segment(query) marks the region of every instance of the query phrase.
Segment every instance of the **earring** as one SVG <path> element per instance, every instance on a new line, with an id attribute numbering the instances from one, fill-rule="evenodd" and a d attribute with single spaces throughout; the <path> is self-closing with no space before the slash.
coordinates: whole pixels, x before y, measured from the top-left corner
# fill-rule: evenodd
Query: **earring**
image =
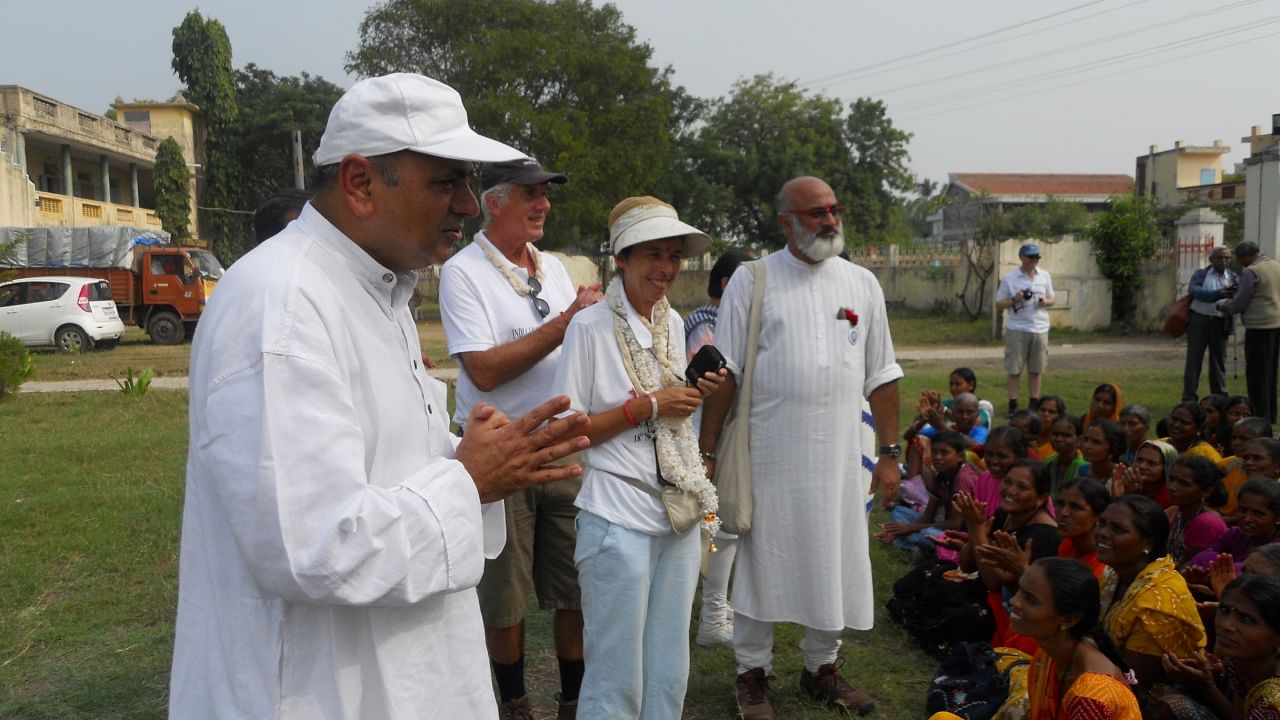
<path id="1" fill-rule="evenodd" d="M 1144 548 L 1143 551 L 1144 556 L 1148 556 L 1150 554 L 1151 550 L 1150 548 Z"/>

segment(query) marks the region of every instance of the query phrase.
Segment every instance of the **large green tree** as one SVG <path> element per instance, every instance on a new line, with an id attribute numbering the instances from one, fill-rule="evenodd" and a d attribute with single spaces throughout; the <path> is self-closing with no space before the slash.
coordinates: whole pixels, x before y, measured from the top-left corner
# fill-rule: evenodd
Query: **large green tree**
<path id="1" fill-rule="evenodd" d="M 1096 253 L 1099 269 L 1111 282 L 1112 298 L 1111 309 L 1113 322 L 1131 323 L 1136 309 L 1136 299 L 1144 281 L 1139 265 L 1154 254 L 1160 238 L 1159 224 L 1155 200 L 1150 196 L 1117 195 L 1112 197 L 1107 210 L 1097 215 L 1089 232 L 1091 243 Z"/>
<path id="2" fill-rule="evenodd" d="M 846 107 L 838 100 L 802 91 L 795 82 L 779 80 L 768 74 L 737 82 L 728 97 L 714 101 L 701 131 L 694 165 L 712 184 L 729 189 L 732 196 L 726 219 L 727 229 L 745 243 L 777 247 L 784 243 L 774 204 L 776 193 L 787 180 L 798 175 L 816 175 L 827 181 L 848 210 L 844 224 L 849 242 L 885 242 L 910 233 L 899 194 L 914 190 L 914 182 L 907 168 L 909 134 L 894 127 L 882 103 L 861 98 Z"/>
<path id="3" fill-rule="evenodd" d="M 191 208 L 189 194 L 188 174 L 185 160 L 180 146 L 172 136 L 160 143 L 155 162 L 153 184 L 156 206 L 156 214 L 161 221 L 163 229 L 170 233 L 174 242 L 182 244 L 190 239 L 189 219 Z"/>
<path id="4" fill-rule="evenodd" d="M 359 28 L 359 47 L 348 55 L 347 69 L 364 77 L 399 71 L 422 73 L 450 84 L 463 96 L 472 125 L 481 132 L 507 142 L 532 155 L 548 167 L 571 175 L 570 183 L 553 191 L 556 210 L 550 214 L 546 242 L 549 247 L 597 247 L 606 237 L 605 219 L 613 204 L 628 195 L 653 193 L 661 177 L 671 142 L 672 91 L 668 71 L 651 66 L 652 52 L 611 4 L 596 7 L 586 0 L 389 0 L 370 9 Z"/>
<path id="5" fill-rule="evenodd" d="M 303 73 L 299 76 L 281 76 L 251 63 L 235 73 L 235 89 L 239 114 L 234 126 L 235 154 L 240 182 L 238 187 L 237 206 L 248 209 L 256 208 L 267 197 L 276 191 L 293 185 L 292 133 L 296 130 L 302 133 L 304 171 L 308 177 L 312 168 L 311 158 L 323 133 L 330 109 L 343 92 L 342 88 L 319 77 Z"/>
<path id="6" fill-rule="evenodd" d="M 233 127 L 238 115 L 230 42 L 224 26 L 214 18 L 205 18 L 197 11 L 191 11 L 173 31 L 172 52 L 172 68 L 186 86 L 185 96 L 203 110 L 206 122 L 205 154 L 199 198 L 201 206 L 207 209 L 202 212 L 201 233 L 207 231 L 216 254 L 227 264 L 241 252 L 245 221 L 235 213 L 239 182 Z"/>

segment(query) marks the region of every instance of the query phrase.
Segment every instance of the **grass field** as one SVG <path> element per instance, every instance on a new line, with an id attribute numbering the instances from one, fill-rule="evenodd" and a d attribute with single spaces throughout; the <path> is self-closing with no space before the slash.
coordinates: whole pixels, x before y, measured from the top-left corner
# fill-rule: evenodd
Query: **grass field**
<path id="1" fill-rule="evenodd" d="M 155 391 L 139 399 L 115 393 L 21 394 L 0 405 L 0 599 L 0 718 L 164 718 L 176 587 L 177 550 L 186 444 L 186 393 Z M 879 718 L 922 717 L 923 696 L 935 664 L 909 646 L 904 636 L 885 619 L 882 604 L 893 581 L 907 569 L 898 553 L 872 543 L 878 613 L 874 631 L 849 634 L 845 652 L 849 676 L 880 699 Z M 1128 398 L 1146 402 L 1156 414 L 1167 412 L 1180 395 L 1181 355 L 1168 349 L 1155 348 L 1142 358 L 1111 356 L 1054 361 L 1045 389 L 1066 396 L 1071 411 L 1083 410 L 1093 386 L 1106 379 L 1122 385 Z M 165 374 L 185 372 L 186 345 L 165 349 L 128 341 L 115 350 L 78 357 L 39 355 L 37 380 L 110 376 L 117 368 L 151 366 Z M 694 647 L 685 716 L 694 720 L 732 717 L 733 660 L 731 650 Z M 796 628 L 782 627 L 778 632 L 776 672 L 783 685 L 775 699 L 785 718 L 829 718 L 838 716 L 805 700 L 796 683 L 800 660 Z M 529 673 L 536 704 L 544 715 L 554 708 L 555 662 L 545 615 L 534 613 L 529 624 Z M 911 419 L 910 408 L 922 387 L 944 388 L 952 362 L 909 362 L 901 386 L 904 424 Z M 1003 373 L 997 360 L 966 363 L 977 369 L 985 394 L 1001 406 Z M 423 330 L 424 347 L 436 358 L 444 357 L 437 324 Z M 1241 380 L 1231 380 L 1232 389 L 1244 388 Z"/>

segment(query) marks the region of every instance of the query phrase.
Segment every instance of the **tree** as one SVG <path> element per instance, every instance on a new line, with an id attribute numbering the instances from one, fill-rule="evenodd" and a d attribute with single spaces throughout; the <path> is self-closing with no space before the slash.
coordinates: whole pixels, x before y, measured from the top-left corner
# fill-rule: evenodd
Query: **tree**
<path id="1" fill-rule="evenodd" d="M 320 77 L 302 73 L 299 77 L 281 76 L 251 63 L 235 73 L 236 100 L 239 112 L 233 127 L 237 174 L 240 179 L 235 205 L 241 208 L 257 208 L 268 195 L 293 184 L 292 134 L 294 130 L 302 132 L 304 172 L 312 170 L 311 157 L 318 145 L 326 124 L 329 112 L 344 90 Z"/>
<path id="2" fill-rule="evenodd" d="M 1138 264 L 1154 255 L 1160 236 L 1158 225 L 1155 198 L 1148 196 L 1135 198 L 1129 195 L 1112 196 L 1108 209 L 1097 215 L 1089 234 L 1101 273 L 1111 281 L 1112 296 L 1111 311 L 1113 320 L 1131 324 L 1134 314 L 1136 297 L 1143 284 L 1143 277 Z"/>
<path id="3" fill-rule="evenodd" d="M 605 239 L 604 219 L 617 201 L 629 195 L 651 194 L 661 178 L 671 142 L 672 91 L 668 70 L 651 67 L 652 48 L 641 42 L 613 5 L 594 7 L 586 0 L 388 0 L 368 11 L 359 28 L 359 47 L 347 55 L 347 70 L 365 77 L 400 71 L 421 73 L 448 83 L 463 95 L 472 125 L 480 132 L 509 143 L 538 158 L 547 167 L 569 174 L 571 182 L 554 190 L 555 211 L 549 216 L 547 247 L 585 246 L 595 248 Z"/>
<path id="4" fill-rule="evenodd" d="M 190 237 L 189 221 L 191 206 L 190 208 L 188 174 L 185 160 L 181 148 L 173 137 L 169 137 L 160 144 L 156 156 L 153 183 L 157 215 L 161 221 L 163 229 L 171 234 L 174 243 L 186 243 Z"/>
<path id="5" fill-rule="evenodd" d="M 726 223 L 729 232 L 748 243 L 779 247 L 786 242 L 777 220 L 774 198 L 784 182 L 798 175 L 816 175 L 827 181 L 848 209 L 844 225 L 848 239 L 863 242 L 886 242 L 896 222 L 901 234 L 909 234 L 904 215 L 892 209 L 901 202 L 894 193 L 913 190 L 914 183 L 906 167 L 908 134 L 893 127 L 881 102 L 859 98 L 846 109 L 835 99 L 805 93 L 793 82 L 776 80 L 771 74 L 737 82 L 729 96 L 712 102 L 697 148 L 701 154 L 694 162 L 708 179 L 732 193 Z"/>
<path id="6" fill-rule="evenodd" d="M 198 195 L 203 208 L 201 230 L 208 229 L 213 249 L 224 263 L 230 263 L 241 251 L 244 222 L 234 214 L 236 197 L 239 184 L 235 155 L 233 126 L 238 116 L 233 70 L 231 45 L 224 26 L 214 18 L 205 19 L 198 11 L 191 11 L 173 31 L 173 70 L 186 86 L 186 97 L 203 111 L 206 121 L 205 151 L 202 186 Z"/>

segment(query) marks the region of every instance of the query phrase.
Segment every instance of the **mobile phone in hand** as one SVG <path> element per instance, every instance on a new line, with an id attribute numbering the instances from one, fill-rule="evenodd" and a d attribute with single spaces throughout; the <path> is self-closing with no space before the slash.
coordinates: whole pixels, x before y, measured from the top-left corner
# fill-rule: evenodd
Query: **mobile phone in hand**
<path id="1" fill-rule="evenodd" d="M 698 380 L 703 378 L 707 372 L 714 373 L 727 366 L 723 356 L 714 345 L 708 344 L 699 349 L 685 370 L 685 378 L 689 386 L 696 386 Z"/>

